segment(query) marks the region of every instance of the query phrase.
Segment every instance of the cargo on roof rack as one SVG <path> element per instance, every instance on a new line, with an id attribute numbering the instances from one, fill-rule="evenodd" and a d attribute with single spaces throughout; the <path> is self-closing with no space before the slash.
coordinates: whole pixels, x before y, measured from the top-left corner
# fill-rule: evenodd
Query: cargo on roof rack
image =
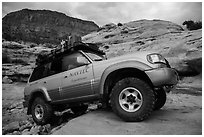
<path id="1" fill-rule="evenodd" d="M 66 54 L 69 54 L 71 52 L 81 50 L 88 50 L 102 55 L 106 55 L 105 54 L 103 51 L 99 50 L 98 46 L 96 44 L 92 43 L 84 43 L 79 40 L 79 38 L 75 38 L 74 40 L 75 40 L 74 42 L 69 39 L 63 43 L 58 47 L 52 50 L 51 51 L 49 54 L 39 54 L 36 60 L 36 65 L 38 66 L 46 63 L 54 59 L 55 58 L 60 57 Z"/>

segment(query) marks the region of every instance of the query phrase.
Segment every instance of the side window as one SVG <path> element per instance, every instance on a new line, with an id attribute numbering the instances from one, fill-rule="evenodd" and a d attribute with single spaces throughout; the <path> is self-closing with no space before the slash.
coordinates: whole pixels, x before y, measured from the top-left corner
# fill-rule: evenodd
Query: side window
<path id="1" fill-rule="evenodd" d="M 44 76 L 43 75 L 45 68 L 44 66 L 39 66 L 41 67 L 36 67 L 34 70 L 30 79 L 30 82 L 40 79 Z"/>
<path id="2" fill-rule="evenodd" d="M 30 79 L 30 82 L 41 79 L 42 78 L 50 76 L 61 72 L 73 69 L 84 65 L 89 63 L 89 62 L 86 57 L 85 57 L 80 53 L 77 52 L 70 55 L 65 56 L 61 58 L 55 59 L 53 61 L 46 64 L 42 66 L 36 67 L 34 70 Z"/>
<path id="3" fill-rule="evenodd" d="M 51 75 L 52 75 L 51 71 L 52 73 L 51 68 L 51 64 L 53 63 L 50 62 L 44 65 L 44 67 L 43 78 L 46 77 L 50 76 Z"/>
<path id="4" fill-rule="evenodd" d="M 86 57 L 85 57 L 80 53 L 76 52 L 78 53 L 74 53 L 70 55 L 64 56 L 62 59 L 62 71 L 65 71 L 73 69 L 84 65 L 89 63 L 89 62 Z"/>
<path id="5" fill-rule="evenodd" d="M 61 65 L 62 67 L 61 59 L 57 59 L 53 60 L 53 61 L 43 65 L 44 66 L 42 66 L 35 68 L 30 79 L 30 82 L 41 79 L 42 78 L 44 78 L 58 73 L 62 72 Z"/>
<path id="6" fill-rule="evenodd" d="M 59 58 L 54 60 L 53 60 L 50 65 L 50 69 L 49 76 L 52 75 L 62 72 L 62 67 L 61 69 L 62 63 L 61 58 Z"/>

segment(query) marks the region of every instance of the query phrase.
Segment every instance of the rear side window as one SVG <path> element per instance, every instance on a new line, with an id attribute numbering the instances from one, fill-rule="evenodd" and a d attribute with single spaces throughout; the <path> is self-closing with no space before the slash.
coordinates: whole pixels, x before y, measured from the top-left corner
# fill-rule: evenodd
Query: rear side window
<path id="1" fill-rule="evenodd" d="M 51 62 L 48 63 L 43 65 L 44 66 L 40 66 L 35 68 L 29 81 L 31 82 L 37 80 L 41 79 L 42 78 L 46 77 L 62 72 L 62 62 L 60 58 L 58 59 L 56 59 Z"/>
<path id="2" fill-rule="evenodd" d="M 31 82 L 42 78 L 43 76 L 43 75 L 45 68 L 44 66 L 39 66 L 41 67 L 36 67 L 33 72 L 29 81 Z"/>
<path id="3" fill-rule="evenodd" d="M 89 62 L 87 58 L 82 55 L 81 53 L 77 52 L 66 56 L 55 59 L 53 61 L 49 62 L 48 63 L 41 66 L 35 68 L 29 81 L 32 82 L 52 75 L 57 74 L 61 72 L 69 70 L 82 66 L 87 63 Z M 84 62 L 78 62 L 77 58 L 81 58 Z"/>

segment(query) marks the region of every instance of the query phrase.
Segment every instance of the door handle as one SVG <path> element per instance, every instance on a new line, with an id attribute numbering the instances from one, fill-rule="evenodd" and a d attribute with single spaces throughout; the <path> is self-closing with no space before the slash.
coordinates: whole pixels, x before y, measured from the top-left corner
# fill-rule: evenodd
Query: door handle
<path id="1" fill-rule="evenodd" d="M 64 76 L 64 78 L 67 78 L 67 76 Z"/>
<path id="2" fill-rule="evenodd" d="M 46 84 L 48 82 L 45 81 L 42 83 Z"/>

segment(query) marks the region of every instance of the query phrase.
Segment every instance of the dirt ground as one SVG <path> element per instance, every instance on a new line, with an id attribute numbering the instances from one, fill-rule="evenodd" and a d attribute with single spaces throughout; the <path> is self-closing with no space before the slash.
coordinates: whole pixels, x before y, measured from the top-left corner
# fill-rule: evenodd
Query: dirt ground
<path id="1" fill-rule="evenodd" d="M 2 84 L 2 125 L 3 127 L 7 125 L 12 122 L 16 121 L 20 121 L 25 119 L 26 116 L 27 118 L 26 112 L 25 114 L 25 109 L 23 107 L 23 103 L 22 105 L 23 99 L 23 90 L 26 84 L 24 83 L 15 83 L 13 84 Z"/>
<path id="2" fill-rule="evenodd" d="M 167 101 L 165 105 L 161 110 L 153 112 L 150 118 L 142 122 L 125 122 L 115 115 L 111 110 L 97 109 L 89 110 L 86 114 L 76 117 L 68 113 L 64 117 L 63 115 L 64 122 L 53 127 L 49 134 L 61 135 L 70 134 L 77 134 L 81 135 L 86 134 L 117 134 L 126 135 L 130 134 L 139 135 L 155 134 L 172 135 L 202 135 L 202 86 L 191 87 L 187 84 L 179 84 L 174 90 L 167 95 Z M 18 122 L 27 119 L 26 110 L 22 107 L 23 95 L 23 89 L 26 84 L 18 83 L 14 84 L 2 84 L 2 124 L 3 128 L 9 124 L 9 123 L 17 121 Z"/>
<path id="3" fill-rule="evenodd" d="M 158 111 L 154 111 L 152 115 L 149 119 L 142 122 L 124 122 L 111 111 L 103 110 L 97 110 L 86 114 L 80 117 L 74 119 L 70 121 L 64 126 L 53 134 L 59 135 L 72 134 L 116 134 L 125 135 L 129 134 L 138 135 L 157 134 L 170 135 L 202 135 L 202 102 L 201 104 L 202 96 L 196 96 L 181 94 L 169 94 L 168 99 L 166 104 L 162 109 Z"/>

